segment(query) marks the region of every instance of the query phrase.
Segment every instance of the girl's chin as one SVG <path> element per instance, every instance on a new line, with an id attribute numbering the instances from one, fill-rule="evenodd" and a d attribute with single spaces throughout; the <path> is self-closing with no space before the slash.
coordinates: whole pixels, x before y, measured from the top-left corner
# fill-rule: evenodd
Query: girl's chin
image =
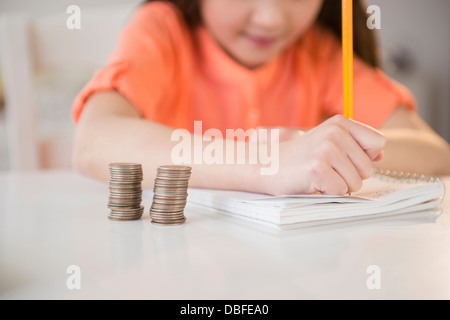
<path id="1" fill-rule="evenodd" d="M 272 50 L 268 52 L 263 52 L 249 48 L 244 48 L 239 50 L 239 54 L 234 55 L 234 60 L 240 64 L 250 69 L 254 69 L 264 65 L 271 60 L 277 55 L 278 51 L 274 52 Z"/>
<path id="2" fill-rule="evenodd" d="M 240 59 L 236 61 L 239 62 L 239 63 L 249 69 L 254 69 L 258 68 L 262 66 L 268 62 L 274 57 L 272 56 L 266 58 L 255 60 L 257 59 Z"/>

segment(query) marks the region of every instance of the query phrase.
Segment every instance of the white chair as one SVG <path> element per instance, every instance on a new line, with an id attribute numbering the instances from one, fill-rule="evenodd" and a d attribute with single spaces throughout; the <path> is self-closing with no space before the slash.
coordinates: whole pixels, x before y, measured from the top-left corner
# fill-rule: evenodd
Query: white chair
<path id="1" fill-rule="evenodd" d="M 22 13 L 5 13 L 0 16 L 0 66 L 4 89 L 9 161 L 11 170 L 34 170 L 44 168 L 70 166 L 72 138 L 74 128 L 70 115 L 71 104 L 76 95 L 82 87 L 92 76 L 93 72 L 105 64 L 108 55 L 113 50 L 119 33 L 136 7 L 136 2 L 125 5 L 91 8 L 80 8 L 80 29 L 69 29 L 65 23 L 71 15 L 65 11 L 49 16 L 45 16 L 33 19 Z"/>

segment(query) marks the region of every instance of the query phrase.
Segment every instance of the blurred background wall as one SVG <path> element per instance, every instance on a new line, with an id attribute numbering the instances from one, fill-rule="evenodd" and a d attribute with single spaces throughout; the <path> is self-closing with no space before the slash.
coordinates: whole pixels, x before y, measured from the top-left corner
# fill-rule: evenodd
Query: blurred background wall
<path id="1" fill-rule="evenodd" d="M 369 4 L 374 4 L 379 6 L 381 10 L 381 28 L 379 32 L 380 43 L 383 54 L 385 71 L 393 78 L 408 87 L 413 93 L 417 101 L 419 114 L 437 131 L 450 142 L 450 21 L 449 17 L 450 11 L 450 0 L 368 0 Z"/>
<path id="2" fill-rule="evenodd" d="M 378 30 L 385 70 L 390 76 L 403 84 L 413 92 L 418 103 L 418 112 L 433 128 L 450 142 L 450 20 L 447 16 L 450 12 L 450 0 L 368 0 L 368 4 L 378 5 L 381 10 L 381 30 Z M 69 74 L 53 73 L 42 75 L 38 81 L 37 112 L 39 133 L 50 140 L 60 135 L 59 131 L 63 130 L 70 135 L 73 129 L 70 114 L 71 102 L 82 86 L 92 75 L 90 70 L 88 74 L 72 76 Z M 76 4 L 81 8 L 81 21 L 83 29 L 83 14 L 96 7 L 123 4 L 134 8 L 141 0 L 79 0 L 75 1 L 55 0 L 0 0 L 0 13 L 23 12 L 33 18 L 40 18 L 55 14 L 66 14 L 66 10 L 69 5 Z M 8 159 L 7 138 L 5 123 L 4 107 L 1 102 L 2 97 L 0 76 L 0 170 L 8 170 L 11 166 Z M 57 162 L 44 158 L 43 168 L 54 165 L 68 166 L 64 161 Z M 64 154 L 70 146 L 64 145 Z M 97 50 L 94 45 L 91 50 Z M 0 38 L 0 48 L 2 43 Z"/>
<path id="3" fill-rule="evenodd" d="M 24 17 L 31 18 L 25 29 L 28 42 L 28 57 L 31 61 L 33 91 L 29 98 L 36 102 L 33 109 L 36 120 L 36 140 L 39 153 L 37 161 L 40 168 L 66 167 L 70 166 L 71 140 L 74 130 L 71 114 L 71 105 L 76 95 L 92 76 L 93 72 L 103 65 L 109 52 L 113 49 L 117 35 L 131 12 L 142 0 L 79 0 L 75 1 L 65 0 L 0 0 L 0 14 L 9 21 Z M 10 152 L 7 147 L 8 140 L 14 135 L 6 124 L 11 113 L 5 113 L 5 105 L 0 110 L 0 170 L 10 170 L 18 167 L 10 156 L 18 151 Z M 81 13 L 81 30 L 69 30 L 66 25 L 66 21 L 70 14 L 66 12 L 68 7 L 74 4 L 79 5 Z M 0 38 L 0 53 L 8 45 L 12 47 L 22 45 L 21 32 L 11 35 L 11 30 L 5 33 L 10 36 L 7 42 Z M 14 65 L 14 69 L 20 68 L 25 57 L 15 51 L 6 63 Z M 77 60 L 74 56 L 76 51 L 90 52 Z M 0 73 L 6 91 L 6 72 Z M 28 93 L 25 81 L 23 81 L 24 94 Z M 31 124 L 24 117 L 23 126 Z M 17 26 L 13 24 L 9 29 L 15 30 Z M 17 99 L 10 99 L 15 101 L 14 105 L 17 110 Z M 26 76 L 20 75 L 19 83 Z M 121 8 L 124 14 L 116 14 Z M 55 59 L 55 63 L 52 63 L 51 59 Z M 79 42 L 84 48 L 80 48 Z"/>

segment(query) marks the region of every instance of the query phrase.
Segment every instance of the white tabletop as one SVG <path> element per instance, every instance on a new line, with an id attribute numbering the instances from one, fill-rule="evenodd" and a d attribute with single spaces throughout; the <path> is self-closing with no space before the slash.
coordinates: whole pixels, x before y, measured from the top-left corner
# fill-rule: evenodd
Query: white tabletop
<path id="1" fill-rule="evenodd" d="M 442 205 L 442 210 L 416 213 L 399 216 L 288 230 L 279 230 L 231 217 L 187 207 L 185 211 L 187 222 L 179 226 L 157 226 L 151 223 L 148 212 L 152 200 L 144 197 L 145 213 L 138 221 L 112 221 L 107 218 L 108 186 L 68 171 L 45 171 L 32 173 L 13 173 L 5 172 L 0 174 L 0 299 L 7 299 L 450 299 L 450 196 L 446 197 Z M 444 179 L 448 187 L 450 179 Z"/>

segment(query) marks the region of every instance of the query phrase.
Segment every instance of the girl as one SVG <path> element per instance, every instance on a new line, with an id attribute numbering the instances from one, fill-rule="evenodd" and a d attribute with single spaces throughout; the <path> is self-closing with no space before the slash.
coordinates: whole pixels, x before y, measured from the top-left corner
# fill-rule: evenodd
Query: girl
<path id="1" fill-rule="evenodd" d="M 74 147 L 74 167 L 81 173 L 103 180 L 108 180 L 107 163 L 122 161 L 143 163 L 144 187 L 152 187 L 157 165 L 171 163 L 171 152 L 179 141 L 171 141 L 172 130 L 182 128 L 191 131 L 192 146 L 208 147 L 202 136 L 193 133 L 194 121 L 202 121 L 203 130 L 249 129 L 263 126 L 281 128 L 278 154 L 279 168 L 275 174 L 260 175 L 261 163 L 253 164 L 248 155 L 244 164 L 192 164 L 191 187 L 231 189 L 272 194 L 312 193 L 341 194 L 358 190 L 363 180 L 373 175 L 374 167 L 434 174 L 450 174 L 450 149 L 447 143 L 428 127 L 415 113 L 414 100 L 406 89 L 388 78 L 380 71 L 372 32 L 365 27 L 365 6 L 359 1 L 354 1 L 355 47 L 354 76 L 354 121 L 339 115 L 342 111 L 342 59 L 340 43 L 340 1 L 332 0 L 173 0 L 169 1 L 149 1 L 138 8 L 121 35 L 116 49 L 103 69 L 96 73 L 74 102 L 73 116 L 77 126 Z M 232 141 L 235 149 L 249 147 L 249 141 Z"/>

